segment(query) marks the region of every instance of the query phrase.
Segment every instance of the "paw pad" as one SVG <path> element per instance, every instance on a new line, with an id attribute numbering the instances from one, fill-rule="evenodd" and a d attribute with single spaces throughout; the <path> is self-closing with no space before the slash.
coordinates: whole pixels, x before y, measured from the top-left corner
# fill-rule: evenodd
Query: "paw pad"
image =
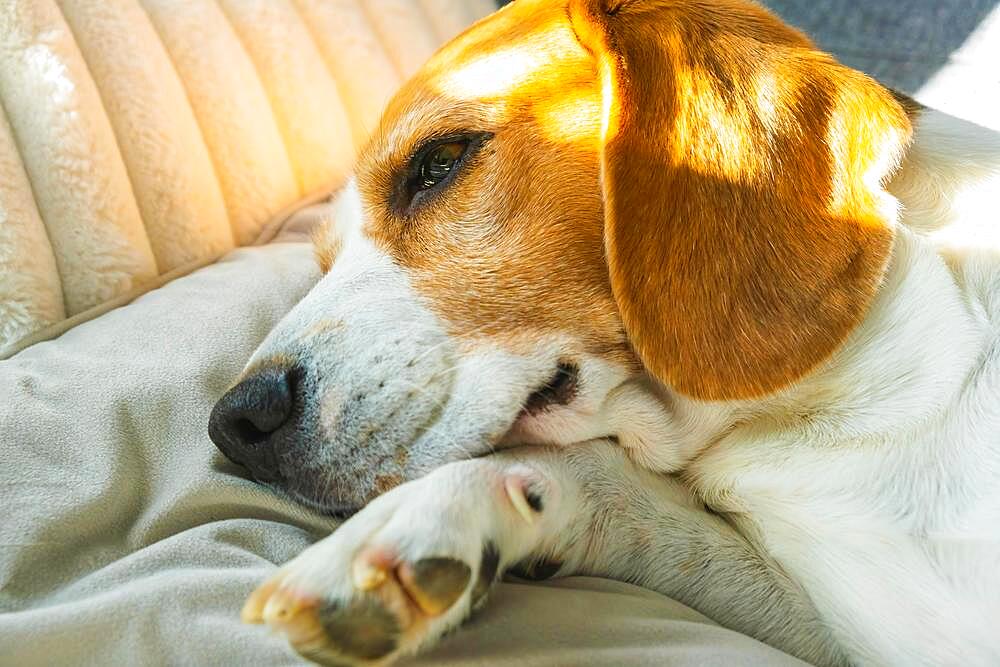
<path id="1" fill-rule="evenodd" d="M 419 560 L 412 564 L 404 563 L 397 568 L 397 576 L 408 594 L 424 613 L 436 617 L 448 610 L 464 593 L 471 578 L 471 568 L 465 563 L 457 559 L 444 557 L 432 557 Z"/>
<path id="2" fill-rule="evenodd" d="M 359 598 L 345 605 L 334 602 L 329 602 L 318 610 L 317 618 L 326 635 L 326 643 L 335 647 L 339 653 L 348 658 L 366 660 L 375 660 L 386 656 L 397 649 L 399 635 L 402 630 L 395 615 L 376 599 L 368 598 Z"/>

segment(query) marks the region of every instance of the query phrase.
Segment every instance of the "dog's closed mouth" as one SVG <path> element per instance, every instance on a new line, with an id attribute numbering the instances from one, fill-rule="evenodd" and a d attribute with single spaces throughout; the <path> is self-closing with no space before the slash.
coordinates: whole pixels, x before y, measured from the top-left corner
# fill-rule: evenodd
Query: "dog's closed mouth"
<path id="1" fill-rule="evenodd" d="M 571 361 L 563 360 L 558 363 L 557 368 L 553 376 L 527 398 L 521 412 L 528 415 L 536 415 L 555 405 L 567 405 L 577 396 L 579 382 L 579 366 Z"/>

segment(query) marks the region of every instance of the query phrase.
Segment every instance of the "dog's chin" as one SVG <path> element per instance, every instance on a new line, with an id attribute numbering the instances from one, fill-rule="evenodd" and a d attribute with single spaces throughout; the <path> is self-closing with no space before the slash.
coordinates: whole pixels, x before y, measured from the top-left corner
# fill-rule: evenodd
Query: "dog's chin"
<path id="1" fill-rule="evenodd" d="M 272 483 L 264 484 L 274 493 L 323 515 L 340 521 L 348 519 L 362 509 L 363 503 L 351 503 L 333 500 L 328 498 L 318 499 L 311 493 L 306 493 L 297 489 L 292 489 Z"/>

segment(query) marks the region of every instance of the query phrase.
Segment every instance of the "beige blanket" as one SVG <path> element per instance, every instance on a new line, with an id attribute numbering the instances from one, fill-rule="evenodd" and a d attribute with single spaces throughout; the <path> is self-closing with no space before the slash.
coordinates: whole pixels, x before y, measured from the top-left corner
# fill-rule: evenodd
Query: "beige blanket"
<path id="1" fill-rule="evenodd" d="M 334 528 L 329 521 L 277 497 L 245 479 L 216 450 L 205 434 L 208 412 L 265 334 L 317 278 L 309 247 L 301 238 L 286 237 L 285 242 L 234 251 L 221 262 L 175 281 L 50 342 L 37 344 L 0 365 L 0 665 L 286 665 L 300 662 L 280 638 L 237 620 L 243 599 L 273 568 Z M 745 637 L 723 629 L 674 601 L 628 585 L 595 579 L 573 578 L 542 585 L 501 583 L 492 603 L 463 631 L 446 640 L 423 664 L 596 665 L 794 665 L 797 661 Z"/>

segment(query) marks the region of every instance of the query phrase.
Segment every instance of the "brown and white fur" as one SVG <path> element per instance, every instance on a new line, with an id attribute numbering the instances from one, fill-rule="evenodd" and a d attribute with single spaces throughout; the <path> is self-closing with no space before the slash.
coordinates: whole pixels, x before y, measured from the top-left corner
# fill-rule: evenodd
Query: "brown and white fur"
<path id="1" fill-rule="evenodd" d="M 330 512 L 369 503 L 336 531 L 289 563 L 249 598 L 244 617 L 283 630 L 300 653 L 340 663 L 381 664 L 426 646 L 465 619 L 501 572 L 516 564 L 560 563 L 559 574 L 586 573 L 631 581 L 675 597 L 720 622 L 819 665 L 1000 665 L 1000 135 L 898 98 L 863 75 L 838 64 L 763 9 L 741 0 L 519 0 L 446 45 L 395 98 L 316 243 L 327 275 L 263 343 L 243 377 L 294 368 L 295 422 L 267 434 L 277 457 L 276 487 Z M 469 144 L 453 175 L 424 195 L 408 181 L 425 145 L 452 137 Z"/>

